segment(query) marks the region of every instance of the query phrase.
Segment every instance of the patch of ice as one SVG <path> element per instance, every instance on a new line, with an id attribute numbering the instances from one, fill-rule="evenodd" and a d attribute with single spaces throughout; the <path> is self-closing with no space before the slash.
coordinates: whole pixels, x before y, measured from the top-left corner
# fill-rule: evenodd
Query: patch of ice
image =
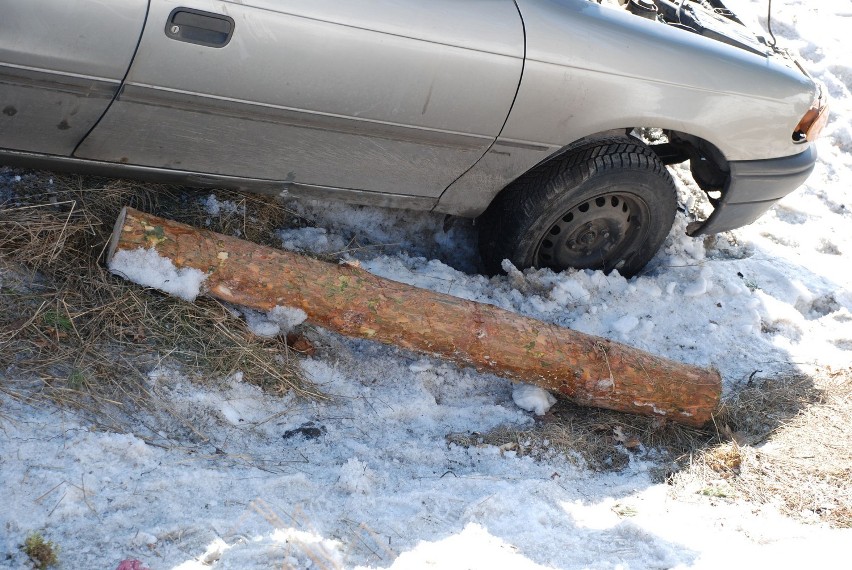
<path id="1" fill-rule="evenodd" d="M 635 280 L 636 292 L 642 295 L 646 295 L 653 298 L 658 298 L 662 296 L 662 290 L 658 284 L 654 280 L 644 277 L 640 277 Z"/>
<path id="2" fill-rule="evenodd" d="M 193 560 L 187 561 L 174 567 L 172 570 L 206 570 L 221 559 L 222 555 L 232 547 L 220 538 L 216 538 L 198 558 Z"/>
<path id="3" fill-rule="evenodd" d="M 157 537 L 153 534 L 143 531 L 139 531 L 133 539 L 133 544 L 139 546 L 151 546 L 157 543 Z"/>
<path id="4" fill-rule="evenodd" d="M 294 307 L 277 306 L 267 313 L 268 318 L 279 325 L 284 332 L 288 332 L 308 319 L 307 315 L 302 309 Z"/>
<path id="5" fill-rule="evenodd" d="M 220 410 L 225 419 L 233 425 L 239 425 L 244 422 L 244 419 L 237 409 L 232 405 L 226 401 L 220 405 Z"/>
<path id="6" fill-rule="evenodd" d="M 134 250 L 118 250 L 109 263 L 110 272 L 140 285 L 154 288 L 191 302 L 200 294 L 202 285 L 206 279 L 206 274 L 197 269 L 189 267 L 177 268 L 170 259 L 162 256 L 154 249 L 138 248 Z"/>
<path id="7" fill-rule="evenodd" d="M 427 371 L 433 368 L 433 365 L 429 361 L 425 360 L 421 360 L 416 362 L 409 365 L 409 369 L 411 372 L 418 373 Z"/>
<path id="8" fill-rule="evenodd" d="M 278 335 L 281 331 L 280 326 L 268 319 L 266 315 L 257 311 L 250 309 L 242 308 L 241 311 L 245 319 L 248 329 L 255 335 L 266 338 L 272 338 Z"/>
<path id="9" fill-rule="evenodd" d="M 558 282 L 550 292 L 550 298 L 557 303 L 561 305 L 565 305 L 588 301 L 591 297 L 589 292 L 579 281 L 572 279 L 567 279 Z"/>

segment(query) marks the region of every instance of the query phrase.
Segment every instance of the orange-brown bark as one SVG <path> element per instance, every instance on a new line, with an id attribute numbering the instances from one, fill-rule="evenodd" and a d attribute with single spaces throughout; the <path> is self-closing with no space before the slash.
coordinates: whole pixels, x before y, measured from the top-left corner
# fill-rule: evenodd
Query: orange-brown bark
<path id="1" fill-rule="evenodd" d="M 617 342 L 552 325 L 486 304 L 474 302 L 380 278 L 354 266 L 332 264 L 181 224 L 127 208 L 117 222 L 109 254 L 110 259 L 116 250 L 152 248 L 179 267 L 193 267 L 207 274 L 206 293 L 224 301 L 268 312 L 278 305 L 304 309 L 310 322 L 348 336 L 370 339 L 424 353 L 564 394 L 579 404 L 661 417 L 696 427 L 707 422 L 720 401 L 721 381 L 719 372 L 678 363 Z"/>

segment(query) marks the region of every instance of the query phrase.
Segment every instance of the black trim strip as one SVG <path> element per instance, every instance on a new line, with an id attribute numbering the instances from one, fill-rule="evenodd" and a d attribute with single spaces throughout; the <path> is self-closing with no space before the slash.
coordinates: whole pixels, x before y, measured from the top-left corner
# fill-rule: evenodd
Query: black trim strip
<path id="1" fill-rule="evenodd" d="M 132 165 L 54 155 L 47 155 L 28 152 L 0 149 L 0 165 L 20 168 L 41 169 L 87 175 L 135 179 L 166 184 L 173 184 L 203 188 L 229 188 L 256 192 L 278 196 L 290 195 L 297 198 L 314 199 L 328 199 L 350 203 L 418 210 L 431 210 L 437 202 L 437 198 L 386 193 L 291 182 L 284 180 L 250 178 Z"/>
<path id="2" fill-rule="evenodd" d="M 108 98 L 113 99 L 117 92 L 120 84 L 116 81 L 100 78 L 61 73 L 54 73 L 48 70 L 40 70 L 0 64 L 0 84 L 34 88 L 39 90 L 63 92 L 86 97 Z"/>
<path id="3" fill-rule="evenodd" d="M 123 178 L 133 178 L 160 183 L 205 187 L 221 187 L 280 193 L 286 186 L 285 181 L 254 178 L 243 178 L 225 175 L 208 174 L 194 171 L 186 171 L 116 163 L 96 160 L 5 149 L 0 149 L 0 165 L 22 168 L 52 170 L 87 175 Z"/>

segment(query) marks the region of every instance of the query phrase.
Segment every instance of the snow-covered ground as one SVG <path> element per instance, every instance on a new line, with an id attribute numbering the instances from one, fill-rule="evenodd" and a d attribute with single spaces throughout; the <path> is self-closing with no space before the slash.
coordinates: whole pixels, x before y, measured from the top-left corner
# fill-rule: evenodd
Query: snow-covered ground
<path id="1" fill-rule="evenodd" d="M 852 532 L 793 522 L 767 506 L 672 498 L 666 485 L 655 483 L 653 452 L 616 473 L 595 473 L 557 455 L 538 461 L 493 447 L 462 447 L 447 443 L 447 434 L 484 432 L 501 425 L 529 426 L 534 416 L 514 405 L 512 383 L 382 346 L 327 334 L 322 341 L 332 348 L 304 361 L 304 372 L 334 398 L 318 404 L 267 395 L 234 376 L 223 389 L 198 386 L 164 365 L 149 374 L 149 388 L 173 413 L 136 418 L 133 433 L 101 432 L 71 410 L 30 406 L 0 397 L 0 568 L 27 568 L 18 546 L 32 529 L 61 545 L 61 567 L 114 570 L 123 559 L 138 558 L 152 568 L 573 568 L 845 568 Z M 709 240 L 685 237 L 686 217 L 679 216 L 668 242 L 644 274 L 631 280 L 589 272 L 516 272 L 492 280 L 475 274 L 473 229 L 462 221 L 445 228 L 443 217 L 336 205 L 293 204 L 315 227 L 281 230 L 282 247 L 331 252 L 344 250 L 352 242 L 390 245 L 358 249 L 350 254 L 375 274 L 467 298 L 484 301 L 568 327 L 622 341 L 678 360 L 719 368 L 729 392 L 759 369 L 763 375 L 819 367 L 848 367 L 852 361 L 852 95 L 852 5 L 850 1 L 775 0 L 772 29 L 800 54 L 831 95 L 833 117 L 819 146 L 820 160 L 809 182 L 753 225 Z M 212 216 L 234 206 L 206 200 Z M 693 193 L 682 183 L 681 204 L 693 207 Z M 754 10 L 765 14 L 764 0 L 749 3 Z M 0 192 L 14 191 L 13 177 Z"/>

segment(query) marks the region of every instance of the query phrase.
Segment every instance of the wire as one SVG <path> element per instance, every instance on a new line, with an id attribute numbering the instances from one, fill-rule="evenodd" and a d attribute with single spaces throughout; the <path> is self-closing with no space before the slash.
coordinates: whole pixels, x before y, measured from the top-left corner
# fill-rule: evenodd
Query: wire
<path id="1" fill-rule="evenodd" d="M 772 42 L 769 46 L 774 48 L 776 47 L 777 41 L 772 30 L 771 26 L 772 4 L 772 0 L 768 0 L 767 26 L 768 32 L 772 38 Z"/>

